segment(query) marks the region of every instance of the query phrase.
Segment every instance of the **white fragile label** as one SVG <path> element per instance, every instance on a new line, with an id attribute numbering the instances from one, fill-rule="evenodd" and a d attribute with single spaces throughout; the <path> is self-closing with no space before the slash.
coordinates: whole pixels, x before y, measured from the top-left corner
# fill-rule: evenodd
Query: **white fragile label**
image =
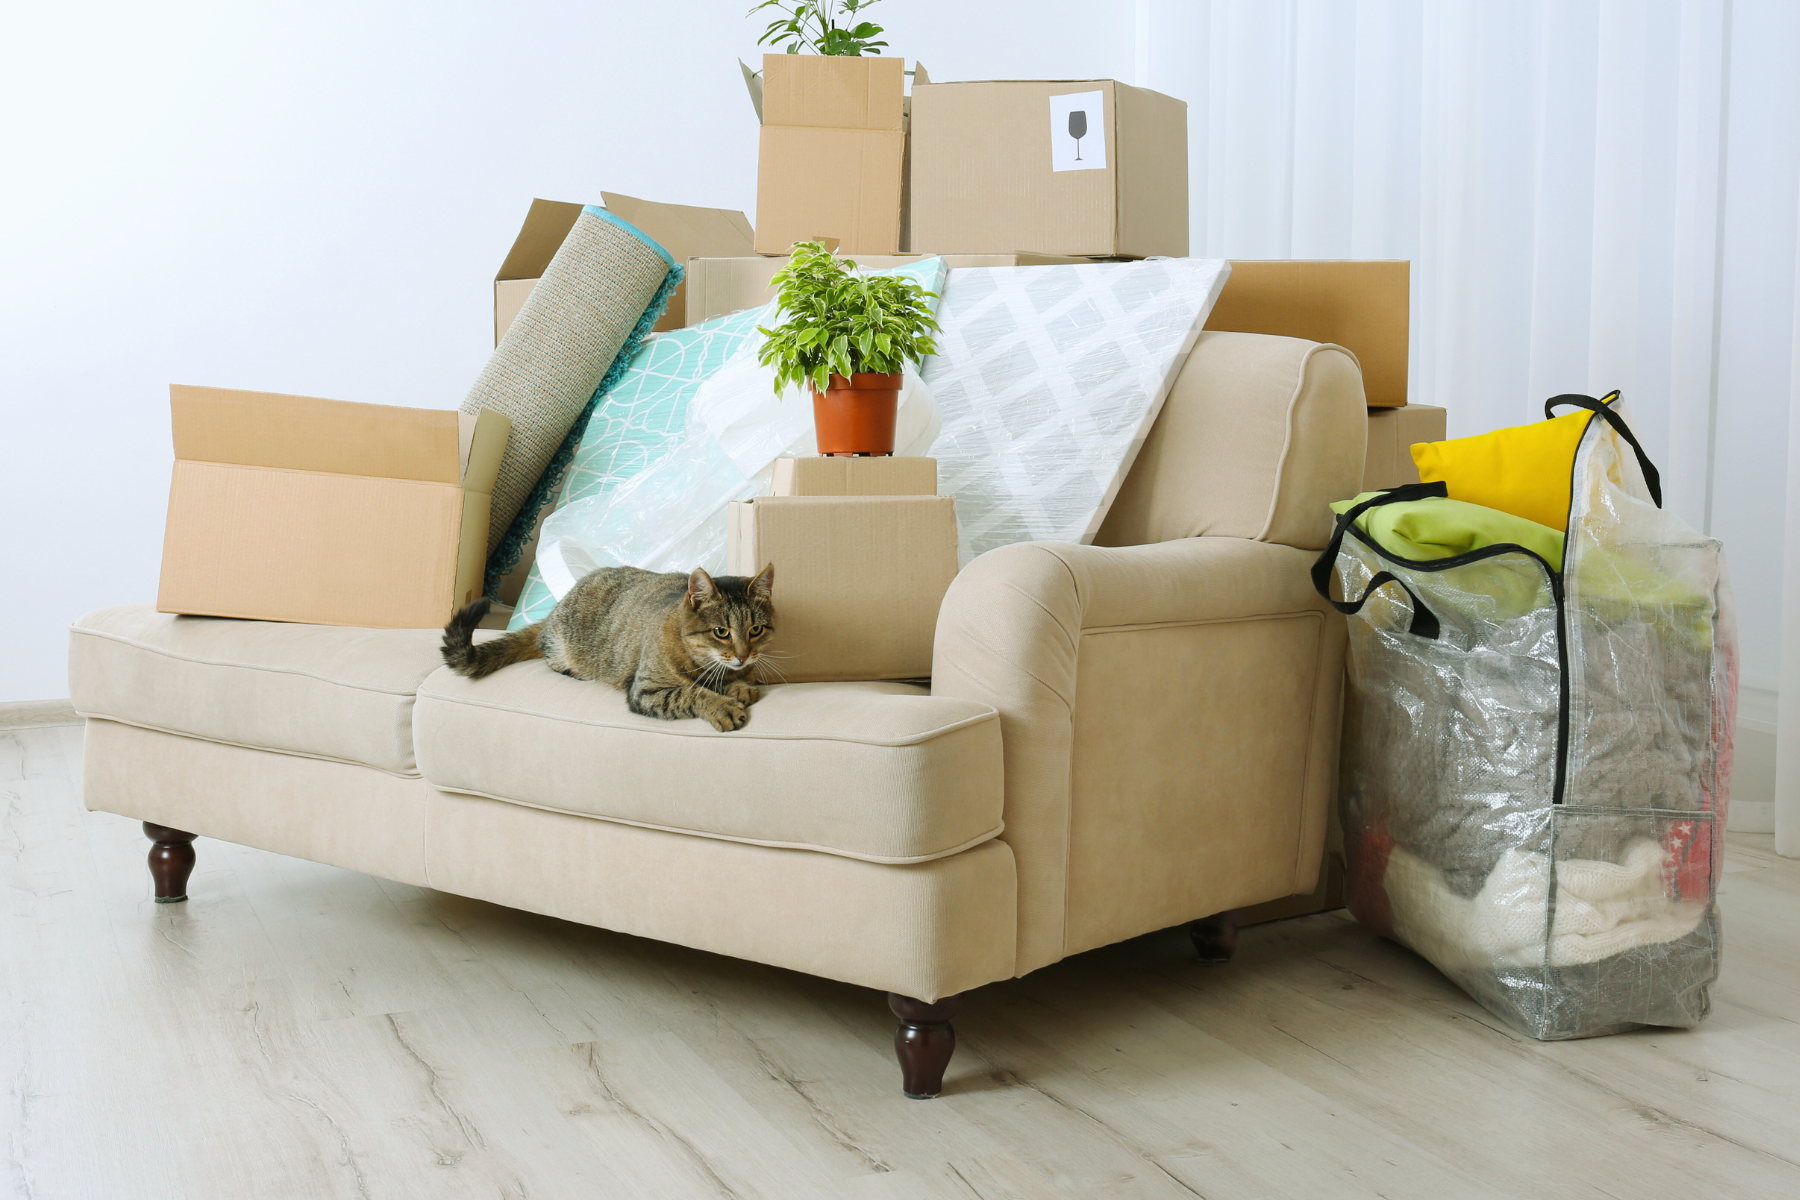
<path id="1" fill-rule="evenodd" d="M 1056 172 L 1106 168 L 1104 91 L 1096 90 L 1050 97 L 1052 168 Z"/>

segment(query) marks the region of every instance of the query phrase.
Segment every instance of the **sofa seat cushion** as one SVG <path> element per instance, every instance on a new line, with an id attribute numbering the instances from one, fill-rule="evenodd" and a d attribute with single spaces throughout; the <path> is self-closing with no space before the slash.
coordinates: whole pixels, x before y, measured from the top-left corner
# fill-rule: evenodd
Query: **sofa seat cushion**
<path id="1" fill-rule="evenodd" d="M 534 662 L 514 665 L 476 682 L 442 670 L 421 685 L 415 722 L 420 770 L 439 789 L 669 831 L 777 847 L 813 850 L 881 863 L 915 863 L 943 857 L 993 838 L 1001 829 L 1002 795 L 1001 739 L 997 713 L 982 703 L 931 696 L 922 688 L 896 683 L 815 683 L 769 687 L 742 730 L 721 734 L 699 719 L 663 721 L 630 713 L 623 693 L 601 684 L 573 680 Z"/>
<path id="2" fill-rule="evenodd" d="M 88 614 L 70 628 L 70 685 L 73 704 L 80 714 L 229 744 L 362 764 L 405 776 L 416 774 L 412 732 L 414 694 L 422 680 L 443 666 L 438 647 L 442 631 L 431 629 L 369 629 L 164 614 L 140 604 L 111 607 Z"/>

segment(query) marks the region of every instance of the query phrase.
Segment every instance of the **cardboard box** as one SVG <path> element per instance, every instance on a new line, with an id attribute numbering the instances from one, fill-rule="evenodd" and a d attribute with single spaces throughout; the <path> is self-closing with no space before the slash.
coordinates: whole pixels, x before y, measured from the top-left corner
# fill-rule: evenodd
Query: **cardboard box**
<path id="1" fill-rule="evenodd" d="M 952 498 L 929 496 L 770 496 L 733 504 L 729 514 L 728 571 L 749 576 L 773 562 L 777 631 L 772 647 L 785 655 L 780 662 L 791 682 L 928 678 L 936 619 L 944 595 L 957 571 L 957 532 Z"/>
<path id="2" fill-rule="evenodd" d="M 679 263 L 690 257 L 747 255 L 754 254 L 754 235 L 742 212 L 657 203 L 602 191 L 603 207 L 657 241 Z M 534 199 L 524 223 L 494 282 L 494 330 L 496 346 L 580 215 L 583 205 Z M 685 323 L 686 281 L 677 288 L 655 330 L 679 328 Z"/>
<path id="3" fill-rule="evenodd" d="M 864 457 L 819 456 L 815 457 L 783 457 L 775 460 L 770 495 L 778 496 L 935 496 L 937 492 L 937 463 L 934 458 L 911 456 L 868 456 Z"/>
<path id="4" fill-rule="evenodd" d="M 157 606 L 162 612 L 385 628 L 436 627 L 481 593 L 491 497 L 511 422 L 497 411 L 467 417 L 453 411 L 390 407 L 293 396 L 176 385 L 170 389 L 175 462 L 169 505 Z"/>
<path id="5" fill-rule="evenodd" d="M 1340 261 L 1318 260 L 1232 260 L 1230 275 L 1203 328 L 1211 330 L 1276 334 L 1341 345 L 1356 355 L 1362 367 L 1367 404 L 1373 407 L 1397 407 L 1407 404 L 1410 263 L 1404 260 Z"/>
<path id="6" fill-rule="evenodd" d="M 1368 438 L 1365 471 L 1362 490 L 1369 491 L 1420 482 L 1418 471 L 1410 452 L 1411 446 L 1417 443 L 1439 441 L 1446 439 L 1446 411 L 1439 406 L 1408 405 L 1400 408 L 1371 408 L 1368 412 Z"/>
<path id="7" fill-rule="evenodd" d="M 835 237 L 846 254 L 896 254 L 900 249 L 903 170 L 906 144 L 903 58 L 768 54 L 763 57 L 761 138 L 759 152 L 755 252 L 785 255 L 795 241 Z"/>
<path id="8" fill-rule="evenodd" d="M 776 295 L 771 280 L 787 261 L 786 257 L 699 258 L 688 260 L 685 324 L 692 326 L 710 318 L 766 304 Z M 945 255 L 947 268 L 1044 265 L 1089 262 L 1080 257 L 1015 253 Z M 854 260 L 861 268 L 880 269 L 903 265 L 932 256 L 923 255 L 855 255 Z"/>
<path id="9" fill-rule="evenodd" d="M 909 176 L 910 250 L 940 253 L 1023 251 L 1098 257 L 1188 256 L 1189 222 L 1186 103 L 1168 96 L 1108 80 L 915 83 L 911 97 Z"/>

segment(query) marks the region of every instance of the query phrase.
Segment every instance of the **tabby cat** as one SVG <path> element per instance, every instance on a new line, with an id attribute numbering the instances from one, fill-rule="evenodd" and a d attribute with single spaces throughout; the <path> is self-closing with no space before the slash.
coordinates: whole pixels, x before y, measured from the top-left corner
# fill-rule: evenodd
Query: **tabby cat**
<path id="1" fill-rule="evenodd" d="M 651 572 L 631 567 L 602 568 L 587 574 L 562 598 L 546 620 L 477 645 L 471 636 L 490 605 L 485 597 L 459 611 L 445 629 L 442 652 L 447 665 L 459 674 L 478 679 L 508 665 L 542 657 L 549 667 L 573 678 L 602 682 L 625 691 L 631 712 L 667 720 L 699 717 L 723 732 L 742 728 L 761 693 L 751 680 L 775 629 L 772 564 L 753 577 L 711 576 L 699 567 L 689 575 Z"/>

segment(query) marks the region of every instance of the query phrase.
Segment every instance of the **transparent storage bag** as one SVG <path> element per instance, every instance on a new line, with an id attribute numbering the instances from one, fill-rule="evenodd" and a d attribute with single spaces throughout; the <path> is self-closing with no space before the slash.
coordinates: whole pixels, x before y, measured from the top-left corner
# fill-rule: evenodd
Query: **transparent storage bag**
<path id="1" fill-rule="evenodd" d="M 1490 1011 L 1524 1033 L 1546 1040 L 1599 1036 L 1643 1025 L 1694 1026 L 1706 1016 L 1719 962 L 1721 929 L 1716 901 L 1727 806 L 1737 682 L 1736 628 L 1720 544 L 1662 510 L 1658 475 L 1613 403 L 1562 395 L 1545 404 L 1593 411 L 1575 455 L 1565 552 L 1557 565 L 1518 545 L 1496 545 L 1432 562 L 1395 557 L 1354 523 L 1374 505 L 1445 495 L 1441 482 L 1392 489 L 1343 513 L 1312 576 L 1326 598 L 1335 572 L 1351 620 L 1341 790 L 1349 907 L 1362 924 L 1417 951 Z"/>

